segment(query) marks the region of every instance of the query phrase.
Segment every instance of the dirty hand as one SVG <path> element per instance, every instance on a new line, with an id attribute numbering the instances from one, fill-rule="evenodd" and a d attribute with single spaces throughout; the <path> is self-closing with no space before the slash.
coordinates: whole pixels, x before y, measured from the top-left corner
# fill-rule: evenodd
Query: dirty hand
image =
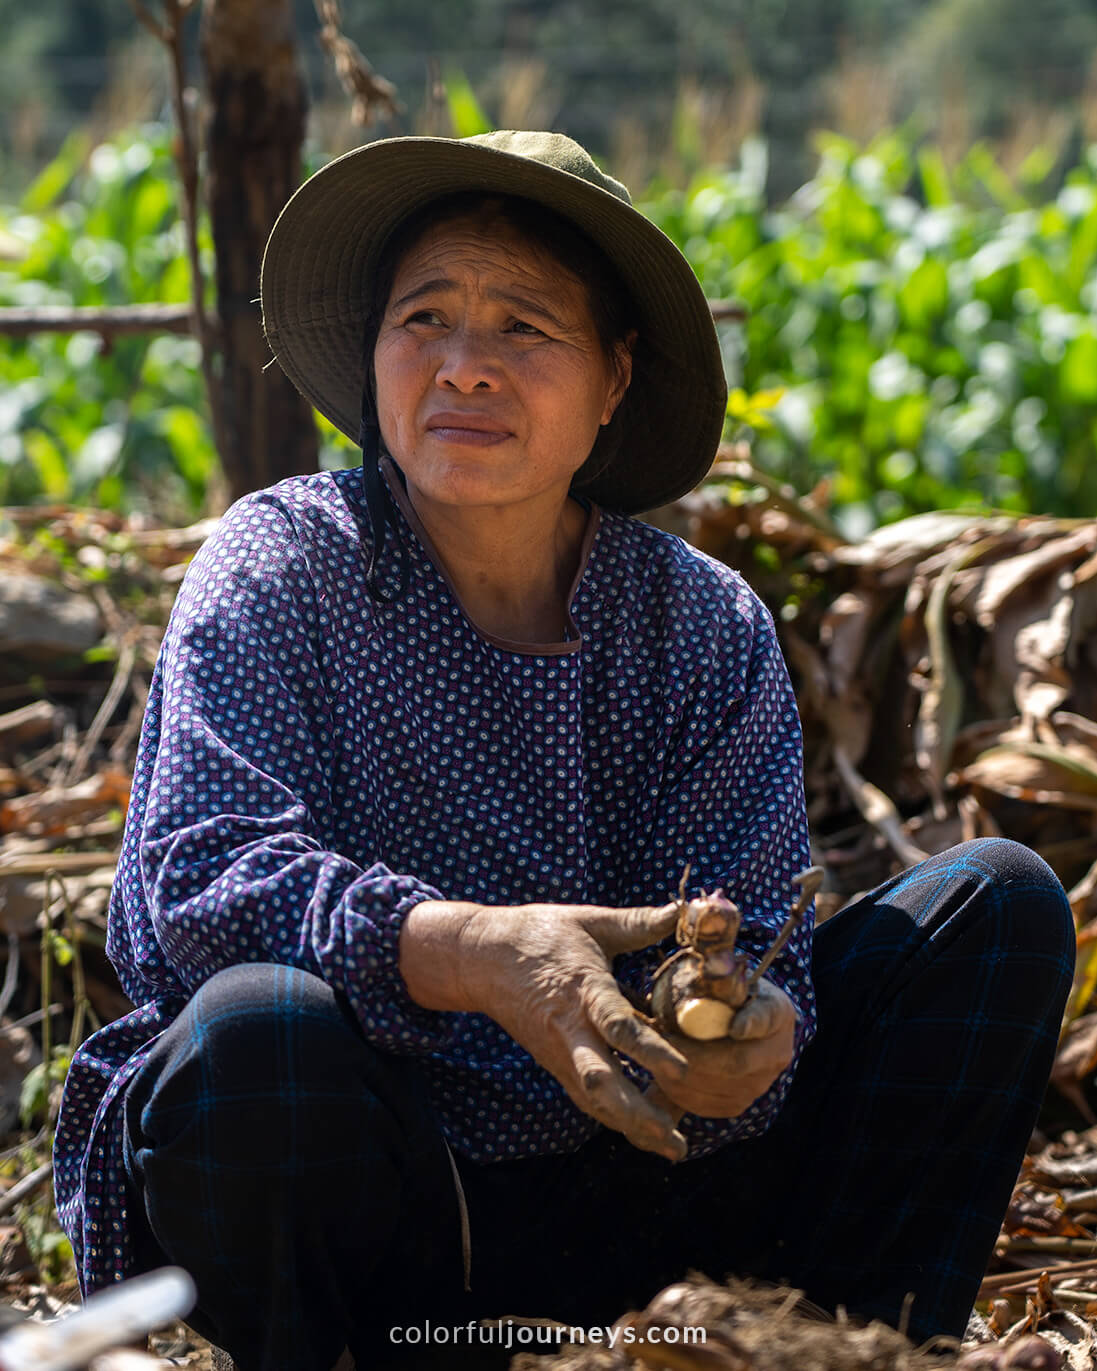
<path id="1" fill-rule="evenodd" d="M 674 931 L 679 907 L 614 909 L 596 906 L 540 904 L 494 907 L 454 901 L 425 901 L 412 908 L 401 929 L 399 967 L 412 999 L 426 1008 L 484 1013 L 492 1018 L 562 1084 L 575 1105 L 604 1125 L 622 1133 L 636 1146 L 679 1161 L 686 1153 L 686 1143 L 664 1108 L 628 1081 L 614 1055 L 614 1048 L 647 1069 L 658 1083 L 674 1087 L 686 1077 L 687 1059 L 678 1047 L 637 1017 L 611 973 L 613 956 L 656 943 Z"/>
<path id="2" fill-rule="evenodd" d="M 764 977 L 758 981 L 754 995 L 734 1015 L 725 1038 L 699 1041 L 674 1032 L 666 1036 L 689 1062 L 689 1071 L 681 1082 L 668 1084 L 658 1080 L 647 1098 L 670 1111 L 676 1120 L 685 1112 L 704 1117 L 729 1118 L 738 1116 L 766 1091 L 792 1060 L 798 1014 L 791 1000 L 781 988 Z"/>

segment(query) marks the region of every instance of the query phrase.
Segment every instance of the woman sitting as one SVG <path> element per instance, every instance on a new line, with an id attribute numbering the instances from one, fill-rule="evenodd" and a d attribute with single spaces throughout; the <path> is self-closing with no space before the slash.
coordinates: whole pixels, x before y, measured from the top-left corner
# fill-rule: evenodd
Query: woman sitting
<path id="1" fill-rule="evenodd" d="M 109 950 L 135 1011 L 85 1042 L 70 1069 L 56 1141 L 57 1196 L 86 1291 L 171 1259 L 193 1272 L 200 1296 L 192 1321 L 248 1371 L 328 1369 L 347 1345 L 361 1369 L 422 1348 L 400 1331 L 429 1320 L 467 1329 L 476 1365 L 501 1352 L 477 1341 L 470 1319 L 514 1313 L 603 1325 L 691 1269 L 792 1281 L 820 1305 L 907 1323 L 915 1336 L 962 1332 L 1041 1100 L 1073 965 L 1073 928 L 1062 889 L 1038 857 L 1007 841 L 981 841 L 934 858 L 857 901 L 811 938 L 810 920 L 793 935 L 724 1039 L 700 1042 L 658 1030 L 636 1009 L 673 940 L 678 882 L 689 864 L 689 893 L 722 887 L 744 912 L 738 948 L 755 967 L 779 930 L 809 856 L 797 708 L 769 615 L 737 573 L 633 516 L 689 491 L 711 465 L 727 393 L 712 318 L 686 260 L 573 141 L 558 135 L 501 133 L 465 140 L 402 138 L 373 143 L 329 164 L 295 194 L 272 232 L 261 281 L 265 325 L 276 359 L 314 405 L 363 446 L 362 468 L 292 478 L 236 502 L 187 570 L 152 681 L 110 917 Z"/>

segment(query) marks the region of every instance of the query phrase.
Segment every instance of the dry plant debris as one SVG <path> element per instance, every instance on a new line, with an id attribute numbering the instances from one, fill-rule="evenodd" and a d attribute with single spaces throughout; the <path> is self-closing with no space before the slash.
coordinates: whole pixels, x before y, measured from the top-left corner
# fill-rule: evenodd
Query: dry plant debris
<path id="1" fill-rule="evenodd" d="M 831 908 L 921 856 L 969 837 L 1000 834 L 1025 842 L 1048 860 L 1068 889 L 1081 927 L 1097 912 L 1097 521 L 944 512 L 922 515 L 880 528 L 857 544 L 842 543 L 822 513 L 826 490 L 800 501 L 754 471 L 744 448 L 728 448 L 705 486 L 659 514 L 658 521 L 744 573 L 774 611 L 783 646 L 795 677 L 804 729 L 809 812 L 818 847 L 815 859 L 826 867 Z M 1071 1016 L 1086 1006 L 1076 999 Z"/>
<path id="2" fill-rule="evenodd" d="M 650 517 L 745 574 L 772 609 L 795 682 L 804 726 L 806 777 L 815 860 L 826 872 L 817 904 L 821 919 L 909 862 L 966 838 L 1000 834 L 1029 844 L 1048 861 L 1068 889 L 1079 933 L 1078 967 L 1044 1126 L 1021 1176 L 982 1290 L 975 1333 L 988 1341 L 968 1366 L 1042 1365 L 1021 1341 L 1035 1332 L 1071 1367 L 1094 1366 L 1092 1330 L 1097 1313 L 1097 740 L 1097 521 L 947 512 L 923 515 L 880 529 L 857 544 L 846 543 L 828 515 L 825 484 L 803 500 L 753 469 L 745 447 L 726 448 L 704 487 Z M 77 946 L 90 1025 L 128 1009 L 104 954 L 105 915 L 149 680 L 171 604 L 187 564 L 215 521 L 176 531 L 98 511 L 51 508 L 0 510 L 0 937 L 7 938 L 9 972 L 0 988 L 0 1114 L 11 1129 L 17 1084 L 38 1052 L 35 1036 L 48 1021 L 63 1038 L 76 1006 L 73 967 L 57 965 L 44 997 L 42 947 L 53 934 Z M 804 1320 L 789 1292 L 773 1298 L 699 1282 L 713 1320 L 735 1338 L 703 1366 L 928 1367 L 955 1363 L 956 1349 L 911 1349 L 892 1332 Z M 0 1295 L 28 1299 L 44 1288 L 17 1222 L 0 1230 Z M 0 1197 L 41 1162 L 34 1135 L 22 1132 L 0 1164 Z M 572 1349 L 544 1366 L 618 1367 L 607 1348 Z"/>
<path id="3" fill-rule="evenodd" d="M 331 57 L 336 74 L 352 102 L 351 117 L 357 125 L 368 126 L 379 118 L 399 116 L 404 111 L 397 99 L 396 86 L 376 72 L 358 47 L 344 32 L 342 10 L 339 0 L 315 0 L 315 6 L 321 25 L 319 36 L 322 45 Z"/>
<path id="4" fill-rule="evenodd" d="M 1057 1371 L 1060 1366 L 1074 1367 L 1045 1332 L 1017 1331 L 1004 1339 L 961 1350 L 955 1340 L 940 1338 L 918 1349 L 903 1334 L 877 1321 L 861 1326 L 842 1317 L 832 1319 L 818 1311 L 794 1289 L 759 1287 L 736 1279 L 720 1285 L 692 1272 L 687 1280 L 662 1290 L 642 1312 L 627 1314 L 616 1322 L 614 1346 L 564 1342 L 560 1354 L 544 1357 L 522 1352 L 511 1361 L 511 1371 L 944 1371 L 992 1371 Z M 686 1330 L 705 1329 L 704 1341 L 688 1340 Z M 649 1330 L 659 1330 L 651 1342 L 644 1338 Z M 667 1337 L 672 1329 L 679 1334 L 676 1342 Z"/>

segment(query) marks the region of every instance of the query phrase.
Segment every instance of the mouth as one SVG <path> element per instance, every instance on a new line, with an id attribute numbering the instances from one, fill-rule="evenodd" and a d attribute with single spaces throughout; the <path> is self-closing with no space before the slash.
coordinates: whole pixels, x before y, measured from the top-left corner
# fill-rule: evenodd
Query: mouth
<path id="1" fill-rule="evenodd" d="M 428 435 L 441 442 L 472 446 L 491 446 L 499 444 L 511 436 L 510 430 L 490 420 L 479 416 L 451 412 L 435 415 L 425 424 Z"/>

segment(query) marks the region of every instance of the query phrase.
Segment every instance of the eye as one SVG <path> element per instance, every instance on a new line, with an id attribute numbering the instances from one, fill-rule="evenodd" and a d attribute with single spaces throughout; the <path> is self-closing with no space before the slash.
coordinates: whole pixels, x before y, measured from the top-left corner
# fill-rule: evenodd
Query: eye
<path id="1" fill-rule="evenodd" d="M 542 335 L 542 330 L 524 320 L 514 320 L 510 326 L 512 332 L 525 336 L 535 336 Z"/>
<path id="2" fill-rule="evenodd" d="M 428 309 L 421 309 L 409 315 L 405 320 L 405 325 L 414 324 L 440 325 L 442 321 L 440 317 L 436 311 Z"/>

